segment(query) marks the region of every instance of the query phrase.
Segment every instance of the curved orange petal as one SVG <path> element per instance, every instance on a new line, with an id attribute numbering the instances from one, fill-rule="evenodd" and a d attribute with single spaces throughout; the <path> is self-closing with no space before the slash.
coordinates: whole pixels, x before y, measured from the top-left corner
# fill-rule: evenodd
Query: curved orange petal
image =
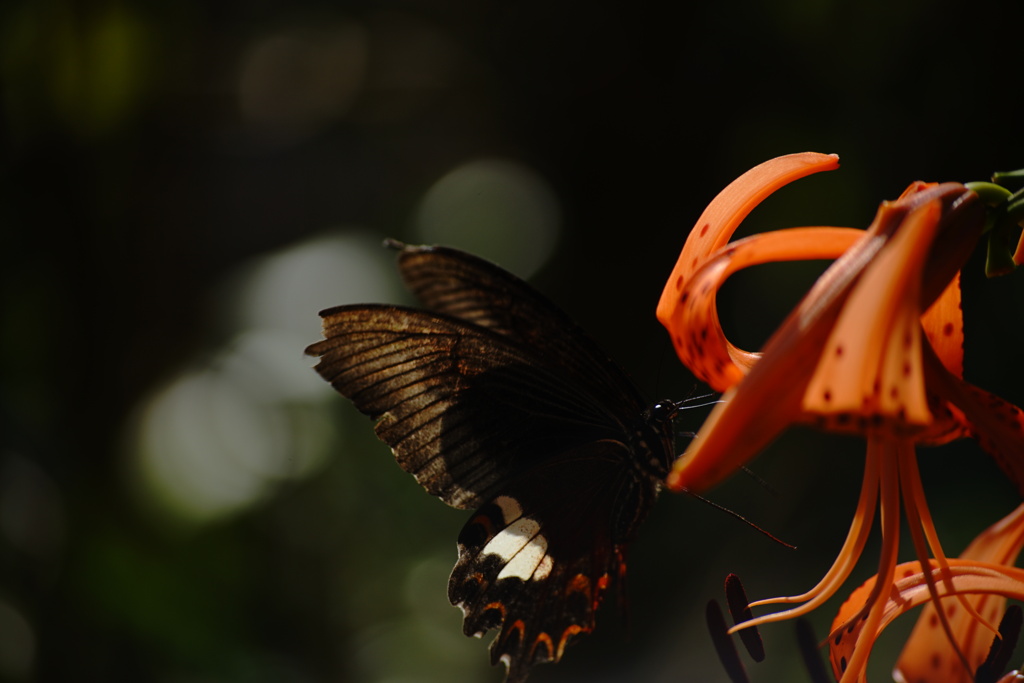
<path id="1" fill-rule="evenodd" d="M 803 400 L 803 409 L 841 422 L 856 416 L 879 416 L 889 422 L 925 426 L 931 421 L 926 399 L 920 348 L 919 298 L 922 265 L 939 223 L 941 207 L 938 198 L 908 212 L 897 202 L 883 204 L 875 225 L 892 221 L 888 213 L 896 212 L 899 225 L 885 246 L 867 267 L 847 300 L 824 348 Z"/>
<path id="2" fill-rule="evenodd" d="M 955 418 L 961 421 L 983 449 L 991 455 L 997 464 L 1024 495 L 1024 412 L 1016 406 L 991 393 L 974 386 L 943 370 L 935 356 L 926 350 L 926 372 L 929 377 L 930 389 L 956 407 Z"/>
<path id="3" fill-rule="evenodd" d="M 983 210 L 974 193 L 957 183 L 938 184 L 912 183 L 899 200 L 883 204 L 870 228 L 825 272 L 765 345 L 762 359 L 731 346 L 722 333 L 713 304 L 716 289 L 726 277 L 744 264 L 768 258 L 756 250 L 784 245 L 784 237 L 753 241 L 736 252 L 734 244 L 721 248 L 701 267 L 665 287 L 679 295 L 671 299 L 673 318 L 666 323 L 681 358 L 716 389 L 729 389 L 688 450 L 675 464 L 667 482 L 672 489 L 704 490 L 718 482 L 759 451 L 792 422 L 808 422 L 818 427 L 862 433 L 880 429 L 898 435 L 913 435 L 937 444 L 966 433 L 967 417 L 950 391 L 926 391 L 926 377 L 933 369 L 923 357 L 937 358 L 922 338 L 922 310 L 941 296 L 936 320 L 941 320 L 940 335 L 952 324 L 950 339 L 936 342 L 951 370 L 958 370 L 960 325 L 943 306 L 956 305 L 956 289 L 949 287 L 982 229 Z M 1012 462 L 1004 468 L 1022 473 L 1014 480 L 1024 484 L 1024 457 L 1016 454 L 1024 442 L 1008 432 L 1024 423 L 1015 409 L 1005 411 L 1003 431 L 996 430 L 997 451 Z M 696 237 L 698 245 L 713 239 L 710 232 Z M 994 441 L 986 429 L 978 429 L 979 437 Z M 830 234 L 845 240 L 840 228 Z M 683 259 L 680 268 L 693 266 Z M 809 360 L 819 358 L 816 368 Z"/>
<path id="4" fill-rule="evenodd" d="M 668 327 L 679 357 L 694 375 L 717 391 L 725 391 L 738 381 L 760 357 L 759 353 L 747 352 L 732 345 L 724 335 L 717 313 L 717 292 L 729 276 L 741 269 L 770 262 L 837 258 L 863 235 L 864 231 L 846 228 L 806 227 L 762 233 L 739 240 L 715 252 L 686 282 L 679 296 L 680 307 Z"/>
<path id="5" fill-rule="evenodd" d="M 861 275 L 878 257 L 910 208 L 904 205 L 901 210 L 892 209 L 892 202 L 883 205 L 870 228 L 831 265 L 766 343 L 762 360 L 754 365 L 740 383 L 722 397 L 724 401 L 716 406 L 683 456 L 677 459 L 667 480 L 669 489 L 703 491 L 721 480 L 764 447 L 791 423 L 807 419 L 807 387 L 816 369 L 813 360 L 819 357 L 850 292 L 857 284 Z M 812 404 L 810 409 L 818 415 L 825 414 L 823 408 Z M 689 312 L 687 301 L 687 309 L 678 309 L 682 318 Z"/>
<path id="6" fill-rule="evenodd" d="M 889 596 L 876 627 L 869 631 L 861 620 L 853 628 L 843 627 L 849 617 L 862 611 L 869 594 L 873 592 L 876 578 L 872 578 L 853 592 L 834 621 L 832 634 L 829 640 L 830 659 L 837 678 L 842 674 L 842 663 L 857 655 L 866 659 L 875 641 L 883 629 L 900 615 L 932 599 L 920 562 L 914 561 L 898 565 L 895 569 L 895 580 L 890 580 Z M 1024 570 L 992 563 L 956 558 L 949 560 L 949 570 L 943 570 L 931 563 L 933 576 L 939 580 L 936 585 L 940 596 L 965 595 L 995 595 L 1024 600 Z M 909 681 L 921 680 L 970 683 L 970 674 L 964 671 L 958 658 L 943 657 L 938 660 L 930 659 L 926 662 L 930 666 L 937 662 L 942 674 L 937 677 L 934 669 L 929 669 L 929 674 L 920 678 L 903 677 Z M 986 656 L 987 643 L 985 648 L 964 649 L 972 667 L 976 668 Z M 945 637 L 935 629 L 936 637 L 946 644 Z M 950 648 L 945 651 L 946 656 L 952 652 Z M 991 641 L 991 636 L 981 640 Z"/>
<path id="7" fill-rule="evenodd" d="M 946 369 L 959 378 L 963 377 L 964 331 L 959 273 L 957 273 L 940 296 L 934 301 L 921 318 L 921 322 L 929 342 Z"/>
<path id="8" fill-rule="evenodd" d="M 899 658 L 896 668 L 907 681 L 928 680 L 938 661 L 944 666 L 959 670 L 961 679 L 969 683 L 970 675 L 959 666 L 959 657 L 954 661 L 950 656 L 952 650 L 945 636 L 940 630 L 934 603 L 930 602 L 925 606 Z M 960 556 L 959 560 L 1007 566 L 1014 563 L 1024 543 L 1024 503 L 1012 513 L 977 537 Z M 993 634 L 985 628 L 965 609 L 958 609 L 952 604 L 947 607 L 951 631 L 954 638 L 974 669 L 985 657 Z M 998 623 L 1005 607 L 1006 597 L 996 594 L 977 594 L 966 597 L 970 606 L 991 623 Z"/>
<path id="9" fill-rule="evenodd" d="M 735 229 L 754 207 L 779 188 L 797 179 L 819 171 L 832 170 L 838 167 L 838 156 L 807 152 L 778 157 L 754 167 L 729 184 L 706 208 L 690 233 L 664 289 L 657 308 L 657 317 L 667 328 L 679 304 L 679 295 L 690 276 L 712 252 L 727 243 Z"/>
<path id="10" fill-rule="evenodd" d="M 903 433 L 929 425 L 932 421 L 925 390 L 920 319 L 924 308 L 941 295 L 950 296 L 949 284 L 966 258 L 983 225 L 983 210 L 975 194 L 957 183 L 936 184 L 914 183 L 898 201 L 883 203 L 867 233 L 866 244 L 877 243 L 877 250 L 863 266 L 858 282 L 854 283 L 804 398 L 803 407 L 810 414 L 820 415 L 830 428 L 862 430 L 878 427 Z"/>
<path id="11" fill-rule="evenodd" d="M 740 382 L 727 391 L 711 412 L 687 450 L 675 463 L 666 481 L 669 489 L 678 490 L 704 491 L 721 481 L 765 447 L 800 416 L 802 398 L 813 367 L 806 361 L 818 353 L 830 329 L 827 319 L 822 324 L 812 325 L 803 334 L 787 338 L 788 348 L 777 354 L 766 350 L 765 355 Z"/>

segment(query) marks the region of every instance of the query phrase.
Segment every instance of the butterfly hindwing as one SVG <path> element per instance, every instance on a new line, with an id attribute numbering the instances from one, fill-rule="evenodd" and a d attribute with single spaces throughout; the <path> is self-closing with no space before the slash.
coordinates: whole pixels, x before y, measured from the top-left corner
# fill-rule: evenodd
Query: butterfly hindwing
<path id="1" fill-rule="evenodd" d="M 481 508 L 464 527 L 459 538 L 459 558 L 449 582 L 449 600 L 464 610 L 464 633 L 475 636 L 490 628 L 500 629 L 491 646 L 492 663 L 502 660 L 509 666 L 508 682 L 523 681 L 531 665 L 560 659 L 566 646 L 577 636 L 593 631 L 596 611 L 605 593 L 625 576 L 625 549 L 637 525 L 654 501 L 657 491 L 654 481 L 637 476 L 622 476 L 630 467 L 630 453 L 623 443 L 600 440 L 563 453 L 530 475 L 509 485 L 506 493 Z"/>
<path id="2" fill-rule="evenodd" d="M 521 683 L 534 663 L 558 660 L 573 637 L 593 630 L 596 609 L 610 586 L 625 576 L 625 548 L 651 506 L 672 455 L 671 425 L 649 420 L 642 397 L 629 380 L 565 314 L 525 283 L 486 261 L 452 249 L 404 246 L 398 259 L 402 276 L 428 310 L 382 305 L 341 306 L 322 312 L 325 339 L 306 349 L 321 358 L 315 369 L 375 422 L 377 435 L 394 450 L 397 462 L 433 495 L 458 508 L 478 508 L 460 533 L 458 559 L 449 583 L 449 599 L 464 612 L 464 629 L 469 636 L 499 629 L 491 648 L 492 662 L 506 662 L 509 682 Z"/>

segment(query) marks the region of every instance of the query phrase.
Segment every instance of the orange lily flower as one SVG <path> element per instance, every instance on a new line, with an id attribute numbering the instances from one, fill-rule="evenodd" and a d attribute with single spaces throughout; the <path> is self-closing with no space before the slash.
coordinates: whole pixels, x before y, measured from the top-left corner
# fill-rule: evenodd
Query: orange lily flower
<path id="1" fill-rule="evenodd" d="M 915 447 L 972 435 L 995 458 L 1004 471 L 1024 492 L 1024 416 L 1018 408 L 962 381 L 963 328 L 957 275 L 983 230 L 984 210 L 975 194 L 962 185 L 914 183 L 897 200 L 883 203 L 867 231 L 828 227 L 800 228 L 764 233 L 729 243 L 736 226 L 761 199 L 791 180 L 839 165 L 835 156 L 807 153 L 776 158 L 743 175 L 716 198 L 698 221 L 663 292 L 657 311 L 685 365 L 712 387 L 725 393 L 684 455 L 676 463 L 666 483 L 673 490 L 703 491 L 721 481 L 795 422 L 830 430 L 866 436 L 867 458 L 860 499 L 848 536 L 835 563 L 818 585 L 803 595 L 759 601 L 752 604 L 801 603 L 798 607 L 754 619 L 733 629 L 806 614 L 830 598 L 849 576 L 867 540 L 877 507 L 881 511 L 882 545 L 877 587 L 870 590 L 859 614 L 864 632 L 876 633 L 884 613 L 880 587 L 890 585 L 895 577 L 902 502 L 931 599 L 937 600 L 940 592 L 930 566 L 929 549 L 946 577 L 950 570 L 931 520 L 917 468 Z M 757 354 L 738 349 L 726 340 L 715 311 L 715 294 L 727 277 L 740 268 L 768 261 L 837 258 Z M 869 647 L 854 648 L 841 680 L 859 680 Z M 952 633 L 943 612 L 938 617 L 947 635 Z M 944 578 L 946 591 L 953 594 L 951 578 Z"/>

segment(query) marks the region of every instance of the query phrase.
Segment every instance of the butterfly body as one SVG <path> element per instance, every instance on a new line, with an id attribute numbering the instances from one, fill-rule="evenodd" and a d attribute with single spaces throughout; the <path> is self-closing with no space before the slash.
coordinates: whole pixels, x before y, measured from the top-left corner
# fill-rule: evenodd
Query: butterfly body
<path id="1" fill-rule="evenodd" d="M 376 434 L 393 449 L 397 460 L 426 490 L 456 508 L 476 509 L 458 538 L 459 556 L 449 582 L 449 600 L 463 610 L 465 634 L 479 636 L 491 629 L 500 629 L 491 647 L 492 664 L 502 660 L 508 667 L 508 682 L 522 682 L 535 662 L 558 661 L 573 636 L 593 630 L 596 610 L 610 585 L 625 581 L 625 550 L 650 510 L 673 459 L 672 410 L 652 410 L 626 375 L 559 309 L 524 282 L 486 261 L 451 248 L 400 246 L 399 267 L 404 280 L 426 309 L 380 305 L 340 306 L 323 312 L 325 339 L 306 350 L 321 357 L 316 370 L 376 423 Z"/>

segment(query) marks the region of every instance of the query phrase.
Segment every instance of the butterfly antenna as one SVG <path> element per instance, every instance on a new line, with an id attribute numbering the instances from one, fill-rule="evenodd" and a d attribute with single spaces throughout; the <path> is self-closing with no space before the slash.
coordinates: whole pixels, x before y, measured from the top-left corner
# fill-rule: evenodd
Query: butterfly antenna
<path id="1" fill-rule="evenodd" d="M 782 540 L 763 528 L 759 526 L 740 514 L 692 491 L 684 488 L 680 491 L 700 501 L 709 505 L 714 508 L 727 514 L 742 522 L 773 541 L 789 549 L 795 550 L 797 546 L 793 545 Z"/>
<path id="2" fill-rule="evenodd" d="M 695 409 L 709 406 L 724 402 L 719 399 L 709 400 L 717 395 L 713 392 L 709 392 L 699 395 L 691 395 L 678 401 L 665 401 L 673 404 L 677 410 Z M 691 389 L 691 393 L 696 389 L 696 385 Z M 697 402 L 704 401 L 700 403 Z"/>
<path id="3" fill-rule="evenodd" d="M 693 399 L 687 399 L 678 403 L 678 407 L 681 409 L 693 409 L 705 407 L 725 402 L 719 399 L 693 405 L 688 405 L 689 401 L 698 400 L 705 397 L 698 397 Z"/>
<path id="4" fill-rule="evenodd" d="M 778 495 L 778 491 L 766 480 L 752 470 L 745 466 L 740 466 L 743 473 L 751 478 L 764 489 L 773 495 Z"/>

